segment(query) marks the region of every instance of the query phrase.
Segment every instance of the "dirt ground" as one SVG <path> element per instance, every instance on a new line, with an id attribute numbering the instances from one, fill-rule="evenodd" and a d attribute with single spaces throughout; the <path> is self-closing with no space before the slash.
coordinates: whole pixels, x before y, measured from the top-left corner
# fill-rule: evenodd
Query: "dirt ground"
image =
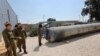
<path id="1" fill-rule="evenodd" d="M 32 37 L 27 38 L 27 46 L 28 54 L 27 55 L 22 53 L 19 53 L 18 56 L 100 56 L 100 32 L 96 32 L 98 33 L 94 33 L 81 36 L 76 37 L 72 39 L 56 43 L 49 43 L 44 39 L 42 40 L 43 44 L 40 48 L 38 45 L 38 39 L 39 38 L 35 37 L 30 38 Z"/>

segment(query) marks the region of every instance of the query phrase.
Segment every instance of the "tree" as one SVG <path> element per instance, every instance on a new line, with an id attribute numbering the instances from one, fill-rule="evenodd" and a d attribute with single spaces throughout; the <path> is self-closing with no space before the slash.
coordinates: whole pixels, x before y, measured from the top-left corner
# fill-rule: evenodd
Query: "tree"
<path id="1" fill-rule="evenodd" d="M 95 19 L 95 21 L 100 21 L 100 0 L 86 0 L 85 3 L 85 8 L 83 8 L 81 13 L 83 17 L 84 16 L 85 16 L 89 14 L 90 16 L 89 22 L 92 22 L 94 17 Z"/>
<path id="2" fill-rule="evenodd" d="M 49 18 L 47 21 L 50 22 L 55 21 L 57 20 L 53 18 Z"/>

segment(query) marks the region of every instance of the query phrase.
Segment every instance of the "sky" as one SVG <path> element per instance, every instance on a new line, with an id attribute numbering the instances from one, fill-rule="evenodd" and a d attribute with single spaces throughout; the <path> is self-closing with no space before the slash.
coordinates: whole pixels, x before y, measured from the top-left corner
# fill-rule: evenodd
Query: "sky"
<path id="1" fill-rule="evenodd" d="M 45 21 L 49 18 L 54 18 L 58 21 L 74 20 L 81 20 L 82 21 L 83 20 L 81 15 L 81 11 L 84 6 L 84 1 L 86 0 L 8 0 L 8 1 L 17 15 L 18 15 L 18 18 L 19 22 L 24 23 L 30 23 L 28 24 L 37 23 L 43 21 Z"/>

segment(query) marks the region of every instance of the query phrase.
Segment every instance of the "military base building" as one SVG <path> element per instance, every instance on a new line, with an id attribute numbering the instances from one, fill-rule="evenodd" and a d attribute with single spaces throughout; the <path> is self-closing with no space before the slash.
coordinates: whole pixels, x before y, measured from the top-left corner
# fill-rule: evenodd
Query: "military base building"
<path id="1" fill-rule="evenodd" d="M 0 0 L 0 34 L 4 28 L 4 23 L 7 22 L 11 22 L 13 27 L 17 22 L 18 22 L 16 13 L 14 11 L 11 7 L 7 0 Z M 0 38 L 1 38 L 1 37 L 0 36 Z"/>

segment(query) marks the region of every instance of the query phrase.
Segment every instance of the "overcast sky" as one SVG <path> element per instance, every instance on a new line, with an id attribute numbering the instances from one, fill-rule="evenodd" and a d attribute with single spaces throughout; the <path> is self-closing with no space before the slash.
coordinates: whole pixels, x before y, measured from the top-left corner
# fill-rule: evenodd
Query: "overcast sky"
<path id="1" fill-rule="evenodd" d="M 84 6 L 84 0 L 8 0 L 10 4 L 18 16 L 20 22 L 25 23 L 36 23 L 42 21 L 46 20 L 45 21 L 49 18 L 49 17 L 54 18 L 57 20 L 62 20 L 60 21 L 67 20 L 83 20 L 78 18 L 82 18 L 81 15 L 81 11 Z M 44 20 L 43 18 L 44 16 Z"/>

